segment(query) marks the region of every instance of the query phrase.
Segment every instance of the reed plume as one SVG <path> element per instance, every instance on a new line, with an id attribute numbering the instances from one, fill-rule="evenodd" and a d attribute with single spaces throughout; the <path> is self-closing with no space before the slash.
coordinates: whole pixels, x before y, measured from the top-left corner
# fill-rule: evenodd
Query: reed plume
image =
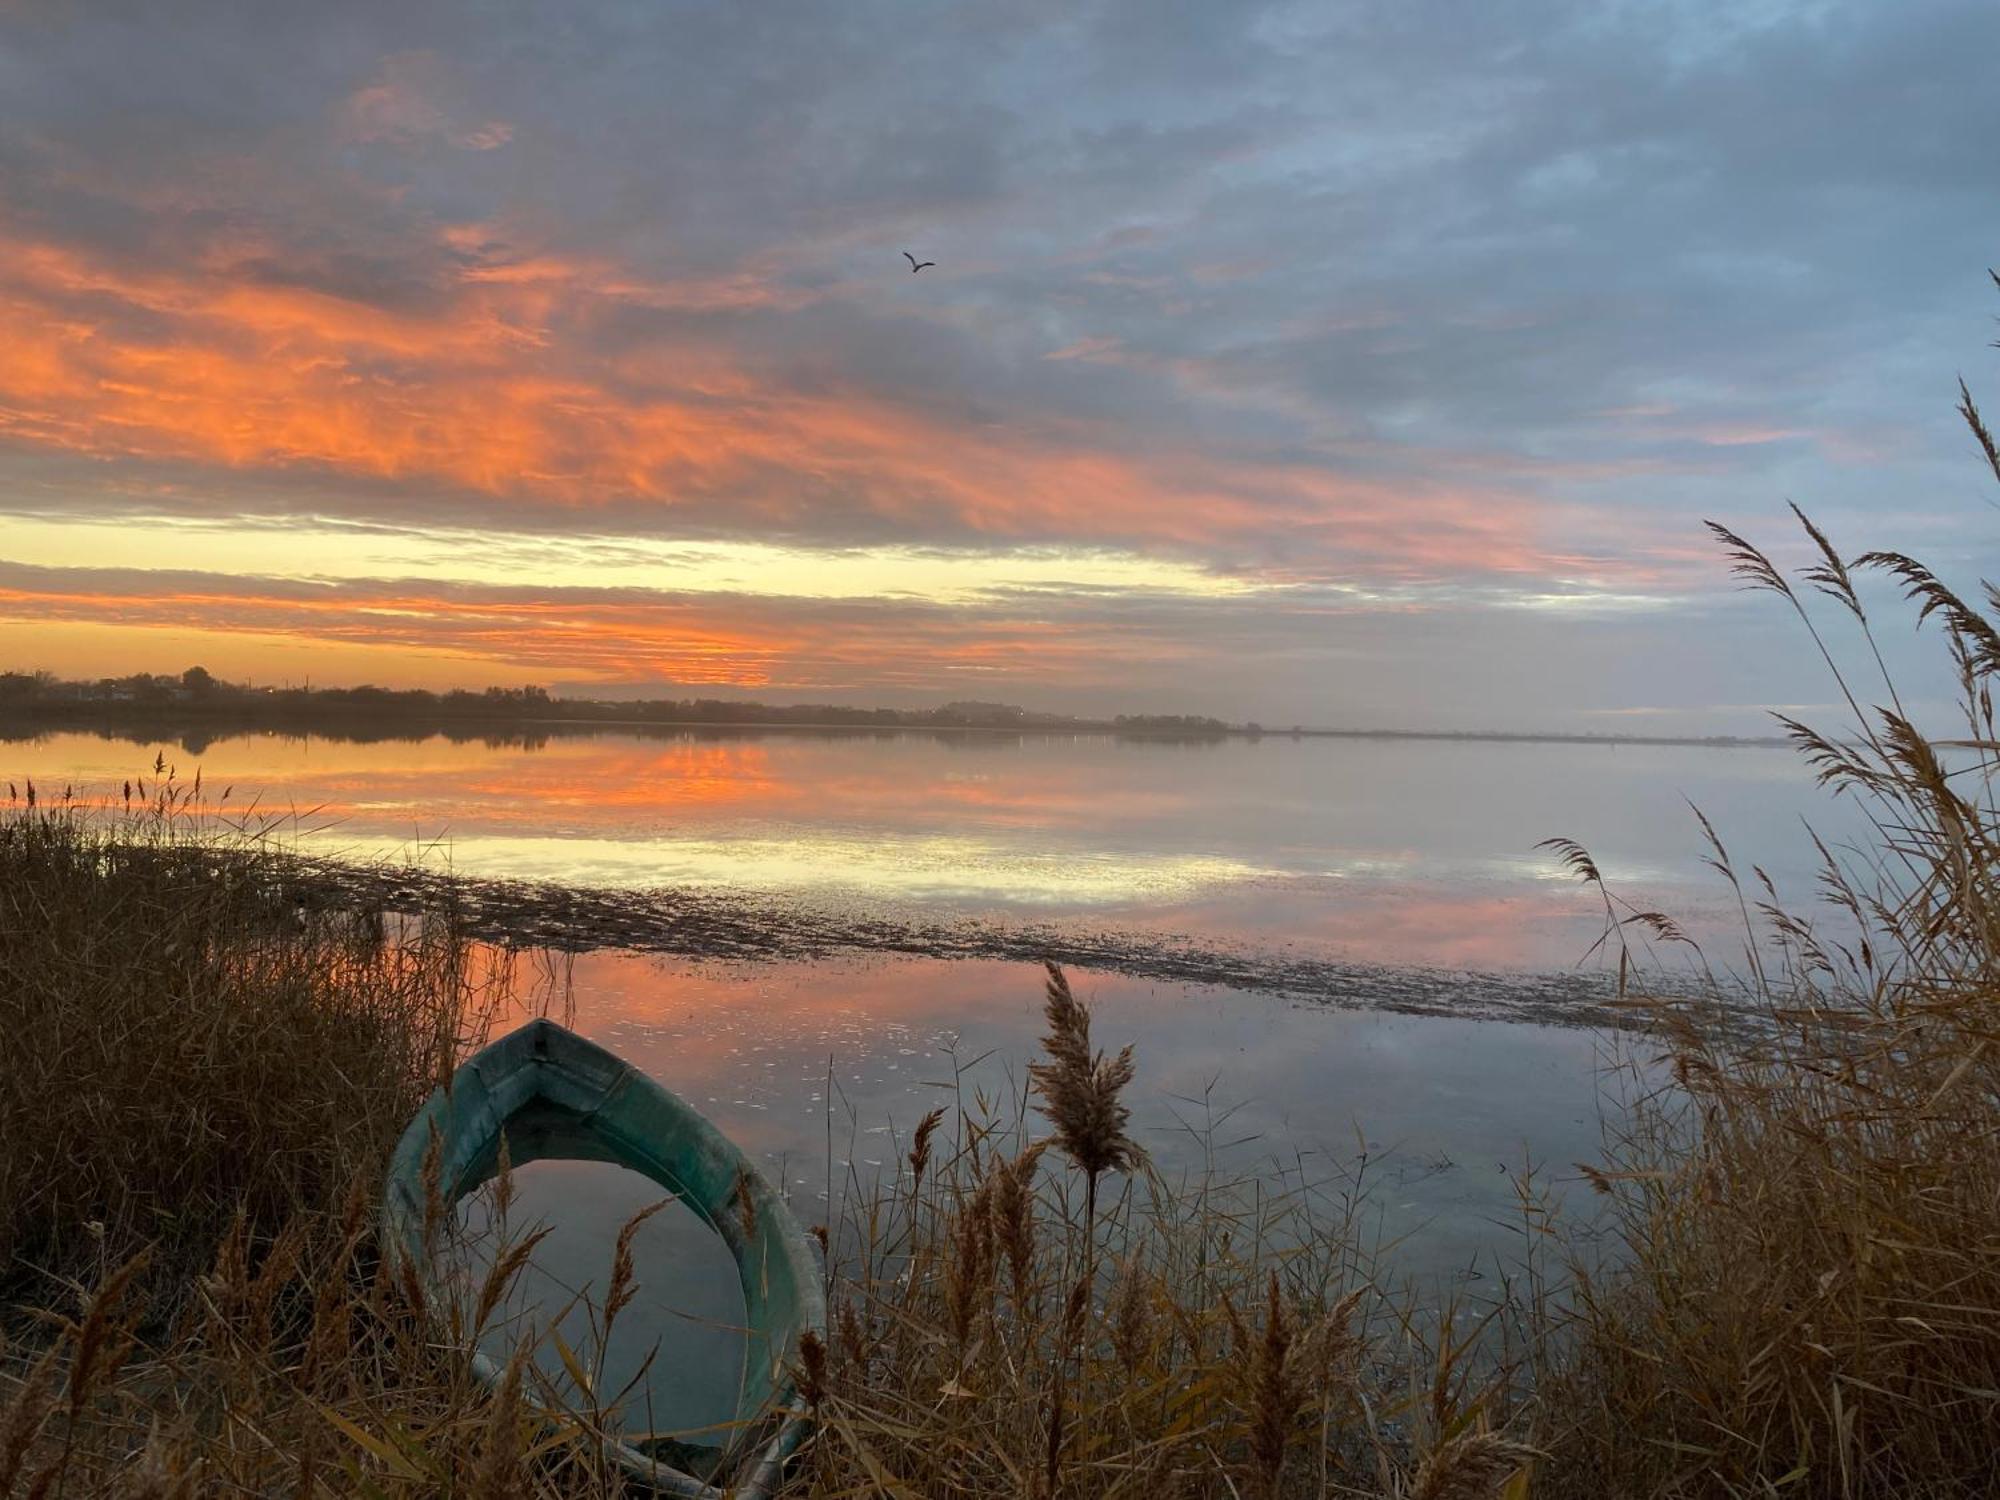
<path id="1" fill-rule="evenodd" d="M 615 1241 L 612 1268 L 603 1310 L 602 1339 L 608 1344 L 617 1317 L 637 1295 L 638 1285 L 633 1249 L 634 1238 L 645 1223 L 670 1205 L 674 1200 L 662 1199 L 636 1212 L 622 1225 Z M 749 1202 L 745 1178 L 739 1176 L 737 1187 L 745 1204 Z M 746 1232 L 754 1235 L 754 1220 L 746 1224 Z"/>
<path id="2" fill-rule="evenodd" d="M 1523 1443 L 1492 1432 L 1465 1433 L 1441 1445 L 1428 1456 L 1418 1470 L 1408 1492 L 1410 1500 L 1495 1500 L 1504 1485 L 1536 1456 L 1538 1451 Z"/>
<path id="3" fill-rule="evenodd" d="M 920 1188 L 931 1159 L 931 1141 L 945 1114 L 943 1107 L 936 1107 L 926 1113 L 917 1126 L 912 1139 L 912 1146 L 906 1158 L 912 1174 L 914 1194 Z"/>
<path id="4" fill-rule="evenodd" d="M 1109 1314 L 1113 1353 L 1129 1378 L 1136 1372 L 1151 1343 L 1152 1319 L 1152 1285 L 1139 1252 L 1135 1250 L 1127 1256 L 1120 1269 Z"/>
<path id="5" fill-rule="evenodd" d="M 809 1328 L 799 1338 L 798 1392 L 810 1408 L 817 1410 L 825 1399 L 829 1373 L 828 1357 L 826 1344 L 817 1332 Z"/>
<path id="6" fill-rule="evenodd" d="M 529 1351 L 525 1344 L 518 1346 L 505 1368 L 499 1387 L 492 1402 L 480 1458 L 470 1491 L 475 1500 L 516 1500 L 521 1493 L 521 1470 L 522 1382 Z"/>
<path id="7" fill-rule="evenodd" d="M 1051 960 L 1047 964 L 1045 1014 L 1048 1030 L 1041 1043 L 1046 1059 L 1029 1064 L 1030 1076 L 1043 1101 L 1040 1110 L 1053 1126 L 1057 1143 L 1086 1174 L 1087 1218 L 1095 1222 L 1099 1178 L 1107 1171 L 1128 1171 L 1144 1160 L 1144 1153 L 1127 1131 L 1130 1112 L 1120 1095 L 1136 1074 L 1132 1048 L 1129 1044 L 1113 1059 L 1091 1049 L 1089 1010 L 1074 995 L 1062 969 Z"/>
<path id="8" fill-rule="evenodd" d="M 992 1181 L 992 1214 L 999 1251 L 1008 1264 L 1011 1291 L 1016 1317 L 1026 1317 L 1032 1284 L 1035 1232 L 1034 1173 L 1047 1144 L 1038 1141 L 996 1168 Z"/>
<path id="9" fill-rule="evenodd" d="M 865 1379 L 870 1355 L 869 1342 L 852 1301 L 844 1300 L 840 1303 L 836 1321 L 839 1350 L 844 1361 L 861 1372 Z"/>
<path id="10" fill-rule="evenodd" d="M 1249 1373 L 1249 1445 L 1253 1489 L 1267 1500 L 1276 1500 L 1293 1427 L 1303 1403 L 1304 1391 L 1290 1360 L 1295 1334 L 1286 1313 L 1276 1270 L 1269 1272 L 1264 1326 L 1255 1348 L 1241 1355 Z"/>
<path id="11" fill-rule="evenodd" d="M 980 1185 L 959 1208 L 953 1246 L 947 1266 L 947 1308 L 953 1344 L 962 1355 L 981 1309 L 990 1308 L 996 1243 L 992 1214 L 993 1186 L 990 1179 Z"/>

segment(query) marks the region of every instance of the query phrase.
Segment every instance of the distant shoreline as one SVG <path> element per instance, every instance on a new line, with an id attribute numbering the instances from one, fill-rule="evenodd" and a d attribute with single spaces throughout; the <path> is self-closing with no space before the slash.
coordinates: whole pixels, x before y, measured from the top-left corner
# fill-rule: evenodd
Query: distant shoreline
<path id="1" fill-rule="evenodd" d="M 96 704 L 35 704 L 0 717 L 0 741 L 18 741 L 56 730 L 96 731 L 127 738 L 184 738 L 197 733 L 211 740 L 237 734 L 276 733 L 294 736 L 368 741 L 429 738 L 480 739 L 505 731 L 510 738 L 622 732 L 649 735 L 715 735 L 811 734 L 846 737 L 915 735 L 1006 737 L 1020 739 L 1106 738 L 1182 743 L 1313 739 L 1729 749 L 1789 747 L 1789 741 L 1775 736 L 1604 735 L 1553 731 L 1459 731 L 1382 728 L 1276 728 L 1227 725 L 1195 729 L 1083 720 L 1068 723 L 980 724 L 739 720 L 598 715 L 420 714 L 357 712 L 348 705 L 307 712 L 260 713 L 233 705 L 211 711 L 187 705 L 122 707 Z"/>

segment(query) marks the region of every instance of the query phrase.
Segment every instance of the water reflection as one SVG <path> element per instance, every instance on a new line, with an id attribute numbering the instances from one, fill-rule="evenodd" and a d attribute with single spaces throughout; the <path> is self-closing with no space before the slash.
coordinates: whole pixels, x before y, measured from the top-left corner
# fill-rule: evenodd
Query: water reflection
<path id="1" fill-rule="evenodd" d="M 252 735 L 218 739 L 192 758 L 171 745 L 66 733 L 5 747 L 7 775 L 114 788 L 158 754 L 268 812 L 305 814 L 312 847 L 359 856 L 416 855 L 469 873 L 620 886 L 685 885 L 778 892 L 858 906 L 920 906 L 929 914 L 1009 913 L 1323 951 L 1337 958 L 1429 966 L 1532 969 L 1568 965 L 1597 934 L 1597 906 L 1534 847 L 1555 832 L 1580 837 L 1633 900 L 1672 911 L 1704 938 L 1722 941 L 1735 917 L 1701 867 L 1701 841 L 1683 797 L 1704 807 L 1744 863 L 1756 860 L 1791 894 L 1809 895 L 1813 876 L 1801 815 L 1838 839 L 1844 810 L 1821 799 L 1790 755 L 1771 749 L 1260 738 L 1174 744 L 1074 735 L 684 730 L 553 735 L 538 746 L 443 737 L 362 742 Z"/>
<path id="2" fill-rule="evenodd" d="M 1333 1195 L 1361 1194 L 1360 1228 L 1371 1247 L 1393 1246 L 1382 1271 L 1428 1284 L 1492 1283 L 1521 1256 L 1519 1183 L 1532 1164 L 1549 1191 L 1591 1197 L 1563 1180 L 1598 1151 L 1602 1040 L 1570 1029 L 1334 1012 L 1234 992 L 1076 974 L 1102 1045 L 1136 1044 L 1132 1130 L 1169 1180 L 1212 1167 L 1221 1178 L 1301 1174 Z M 902 1172 L 909 1129 L 933 1105 L 1015 1111 L 1041 1027 L 1042 971 L 1030 964 L 875 959 L 815 964 L 726 963 L 696 967 L 627 954 L 583 954 L 571 971 L 563 1019 L 697 1105 L 783 1186 L 802 1222 L 835 1224 L 881 1174 Z M 690 1429 L 729 1419 L 744 1346 L 734 1261 L 701 1222 L 684 1210 L 650 1219 L 635 1242 L 641 1287 L 604 1354 L 600 1384 L 609 1391 L 636 1381 L 629 1428 Z M 573 1351 L 594 1343 L 580 1296 L 602 1299 L 618 1229 L 661 1192 L 640 1176 L 600 1164 L 546 1162 L 519 1171 L 510 1223 L 553 1227 L 490 1350 L 500 1353 L 519 1328 L 556 1325 Z M 542 1373 L 559 1387 L 568 1378 L 559 1355 L 544 1348 Z M 473 1199 L 468 1225 L 486 1227 L 486 1199 Z"/>
<path id="3" fill-rule="evenodd" d="M 1168 1175 L 1199 1167 L 1212 1145 L 1226 1147 L 1224 1166 L 1249 1172 L 1277 1158 L 1326 1179 L 1361 1176 L 1381 1192 L 1376 1206 L 1393 1232 L 1424 1231 L 1430 1268 L 1462 1265 L 1515 1206 L 1514 1175 L 1530 1162 L 1568 1163 L 1595 1155 L 1599 1127 L 1597 1069 L 1608 1043 L 1590 1033 L 1536 1026 L 1338 1012 L 1230 991 L 1074 974 L 1103 1045 L 1135 1044 L 1139 1075 L 1132 1092 L 1134 1133 Z M 1019 1100 L 1041 1028 L 1042 972 L 1031 964 L 879 958 L 814 964 L 722 963 L 700 966 L 604 952 L 580 957 L 572 973 L 570 1023 L 690 1100 L 787 1187 L 808 1222 L 838 1214 L 826 1188 L 893 1167 L 901 1137 L 932 1105 Z M 1208 1123 L 1227 1115 L 1227 1126 L 1205 1141 Z"/>
<path id="4" fill-rule="evenodd" d="M 730 1435 L 750 1347 L 736 1263 L 708 1223 L 639 1173 L 599 1162 L 541 1161 L 519 1167 L 512 1178 L 518 1200 L 501 1217 L 489 1188 L 468 1199 L 458 1220 L 464 1261 L 476 1289 L 496 1255 L 539 1231 L 547 1231 L 480 1338 L 481 1348 L 503 1368 L 519 1340 L 540 1341 L 535 1363 L 554 1405 L 618 1411 L 628 1442 L 643 1434 L 721 1447 Z M 631 1251 L 641 1279 L 632 1299 L 605 1329 L 604 1314 L 616 1242 L 623 1227 L 643 1215 L 632 1233 Z M 590 1374 L 589 1389 L 578 1388 L 571 1364 Z"/>

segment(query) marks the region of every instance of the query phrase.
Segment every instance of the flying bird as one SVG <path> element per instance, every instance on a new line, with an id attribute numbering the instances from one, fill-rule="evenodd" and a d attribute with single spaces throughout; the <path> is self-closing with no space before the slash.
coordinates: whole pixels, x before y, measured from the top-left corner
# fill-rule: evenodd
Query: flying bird
<path id="1" fill-rule="evenodd" d="M 902 252 L 911 264 L 912 273 L 914 274 L 925 268 L 935 266 L 936 262 L 932 261 L 918 262 L 909 251 Z"/>

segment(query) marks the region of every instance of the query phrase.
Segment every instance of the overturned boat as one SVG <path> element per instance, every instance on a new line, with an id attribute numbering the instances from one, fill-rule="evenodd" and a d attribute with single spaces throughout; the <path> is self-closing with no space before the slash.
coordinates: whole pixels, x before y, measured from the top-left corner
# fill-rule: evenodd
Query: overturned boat
<path id="1" fill-rule="evenodd" d="M 791 1384 L 800 1338 L 808 1331 L 824 1336 L 826 1313 L 821 1268 L 813 1244 L 765 1177 L 710 1120 L 642 1072 L 555 1022 L 539 1019 L 474 1053 L 412 1119 L 392 1156 L 381 1214 L 385 1245 L 410 1257 L 434 1290 L 445 1290 L 426 1238 L 426 1157 L 437 1139 L 436 1184 L 444 1203 L 452 1205 L 497 1174 L 503 1135 L 511 1164 L 560 1158 L 613 1163 L 644 1174 L 697 1212 L 725 1241 L 739 1268 L 750 1342 L 738 1403 L 737 1440 L 721 1451 L 698 1452 L 687 1445 L 638 1437 L 603 1439 L 606 1453 L 628 1475 L 661 1493 L 698 1500 L 762 1500 L 777 1489 L 785 1461 L 804 1436 L 807 1420 Z M 495 1385 L 503 1372 L 487 1354 L 473 1350 L 475 1373 Z"/>

